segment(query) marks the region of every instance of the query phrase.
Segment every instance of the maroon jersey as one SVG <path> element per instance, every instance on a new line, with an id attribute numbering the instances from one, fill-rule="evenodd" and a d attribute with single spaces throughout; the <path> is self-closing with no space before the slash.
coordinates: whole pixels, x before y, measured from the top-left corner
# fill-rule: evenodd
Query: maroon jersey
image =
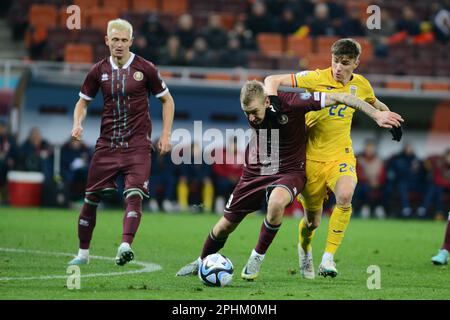
<path id="1" fill-rule="evenodd" d="M 137 55 L 130 53 L 129 61 L 120 68 L 114 63 L 112 57 L 106 58 L 94 65 L 87 75 L 78 96 L 86 100 L 92 100 L 101 87 L 104 103 L 102 115 L 100 136 L 97 141 L 97 147 L 108 146 L 112 148 L 132 148 L 146 146 L 150 146 L 151 140 L 151 122 L 150 118 L 148 92 L 159 98 L 170 92 L 165 83 L 161 78 L 154 64 Z"/>
<path id="2" fill-rule="evenodd" d="M 266 116 L 264 120 L 261 124 L 255 126 L 249 122 L 250 126 L 254 128 L 251 140 L 246 149 L 246 159 L 244 175 L 271 175 L 280 173 L 299 172 L 304 172 L 306 159 L 305 114 L 310 111 L 315 110 L 319 110 L 324 107 L 325 95 L 319 92 L 313 93 L 278 92 L 278 96 L 281 104 L 280 108 L 282 115 L 278 117 L 277 121 Z"/>

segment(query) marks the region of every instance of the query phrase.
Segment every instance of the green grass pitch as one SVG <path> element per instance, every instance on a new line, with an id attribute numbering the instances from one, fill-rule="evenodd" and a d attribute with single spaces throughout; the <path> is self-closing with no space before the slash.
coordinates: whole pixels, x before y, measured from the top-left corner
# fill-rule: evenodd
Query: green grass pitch
<path id="1" fill-rule="evenodd" d="M 263 217 L 255 214 L 248 216 L 230 237 L 222 253 L 229 257 L 235 266 L 235 275 L 231 285 L 224 288 L 212 288 L 204 286 L 197 277 L 174 277 L 178 269 L 198 256 L 206 236 L 219 217 L 211 214 L 144 214 L 136 239 L 133 246 L 136 260 L 158 264 L 163 268 L 155 272 L 114 275 L 115 272 L 134 271 L 140 270 L 143 266 L 132 264 L 121 267 L 115 266 L 112 259 L 121 240 L 122 212 L 118 211 L 99 210 L 90 255 L 108 257 L 112 260 L 92 259 L 89 265 L 81 267 L 81 289 L 69 290 L 66 286 L 68 256 L 54 254 L 61 253 L 73 254 L 77 252 L 78 243 L 76 227 L 78 212 L 73 210 L 0 208 L 0 299 L 221 299 L 234 300 L 297 299 L 450 299 L 450 289 L 448 282 L 450 271 L 447 266 L 433 266 L 430 261 L 431 256 L 437 252 L 444 234 L 445 222 L 352 219 L 342 245 L 336 256 L 339 274 L 335 279 L 318 277 L 314 281 L 301 279 L 298 270 L 297 245 L 297 229 L 298 219 L 287 217 L 267 254 L 259 278 L 252 283 L 240 279 L 240 272 L 256 242 Z M 316 272 L 324 248 L 328 221 L 324 218 L 313 243 Z M 368 289 L 367 280 L 371 275 L 366 270 L 371 265 L 379 266 L 381 273 L 381 289 Z M 100 273 L 107 276 L 82 277 Z"/>

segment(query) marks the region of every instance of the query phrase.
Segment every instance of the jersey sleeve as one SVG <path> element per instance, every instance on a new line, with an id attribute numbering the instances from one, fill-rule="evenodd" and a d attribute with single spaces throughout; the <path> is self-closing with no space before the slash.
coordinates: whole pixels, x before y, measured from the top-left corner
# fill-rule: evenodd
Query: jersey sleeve
<path id="1" fill-rule="evenodd" d="M 367 103 L 372 104 L 374 103 L 376 99 L 373 88 L 372 87 L 370 83 L 366 78 L 362 77 L 364 81 L 363 80 L 364 95 L 365 93 L 364 99 Z"/>
<path id="2" fill-rule="evenodd" d="M 89 72 L 86 77 L 79 93 L 79 96 L 84 99 L 88 101 L 90 101 L 94 99 L 99 89 L 100 85 L 100 71 L 99 64 L 97 64 L 93 66 Z"/>
<path id="3" fill-rule="evenodd" d="M 295 93 L 279 92 L 278 95 L 281 101 L 285 103 L 289 106 L 293 108 L 298 108 L 303 109 L 305 113 L 311 111 L 315 111 L 320 110 L 325 107 L 325 101 L 326 93 L 321 92 L 317 92 L 309 93 L 310 92 Z"/>
<path id="4" fill-rule="evenodd" d="M 316 86 L 320 76 L 320 74 L 318 70 L 314 70 L 316 71 L 302 71 L 295 74 L 291 74 L 291 81 L 292 87 L 296 87 L 303 88 L 310 90 L 311 90 Z"/>
<path id="5" fill-rule="evenodd" d="M 157 69 L 152 63 L 148 63 L 146 70 L 147 82 L 147 87 L 150 92 L 157 98 L 161 98 L 162 97 L 170 91 L 161 77 Z"/>

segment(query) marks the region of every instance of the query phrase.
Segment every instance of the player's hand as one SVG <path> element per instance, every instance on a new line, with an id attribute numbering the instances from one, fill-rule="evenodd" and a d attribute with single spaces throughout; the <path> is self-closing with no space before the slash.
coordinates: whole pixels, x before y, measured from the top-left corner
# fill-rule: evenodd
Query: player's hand
<path id="1" fill-rule="evenodd" d="M 403 122 L 404 122 L 403 118 L 398 114 L 394 112 L 388 111 L 379 111 L 375 114 L 374 118 L 378 125 L 383 128 L 391 129 L 395 127 L 400 127 L 402 123 Z"/>
<path id="2" fill-rule="evenodd" d="M 393 137 L 392 140 L 398 141 L 399 142 L 401 140 L 402 136 L 402 127 L 400 126 L 396 127 L 393 127 L 390 131 Z"/>
<path id="3" fill-rule="evenodd" d="M 266 110 L 266 114 L 270 116 L 272 118 L 276 119 L 280 112 L 281 104 L 278 96 L 276 95 L 269 95 L 268 97 L 270 101 L 270 104 Z"/>
<path id="4" fill-rule="evenodd" d="M 161 136 L 161 137 L 158 142 L 157 147 L 161 155 L 167 154 L 170 151 L 172 147 L 170 141 L 170 137 L 168 136 Z"/>
<path id="5" fill-rule="evenodd" d="M 83 131 L 83 129 L 81 125 L 74 125 L 71 133 L 71 137 L 76 140 L 81 140 Z"/>

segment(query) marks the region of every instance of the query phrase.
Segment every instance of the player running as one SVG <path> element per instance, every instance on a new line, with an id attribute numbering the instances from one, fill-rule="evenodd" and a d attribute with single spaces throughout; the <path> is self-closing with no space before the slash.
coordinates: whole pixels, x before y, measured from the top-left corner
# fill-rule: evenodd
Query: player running
<path id="1" fill-rule="evenodd" d="M 126 207 L 123 223 L 122 242 L 117 250 L 116 265 L 123 265 L 135 258 L 131 246 L 141 220 L 143 197 L 148 197 L 148 184 L 151 162 L 151 125 L 148 96 L 149 92 L 161 100 L 163 108 L 163 128 L 157 147 L 163 155 L 171 150 L 170 140 L 174 111 L 174 101 L 167 87 L 153 64 L 129 51 L 133 38 L 133 29 L 130 23 L 121 19 L 109 21 L 105 38 L 106 44 L 109 48 L 111 56 L 102 60 L 93 66 L 87 75 L 79 94 L 80 98 L 75 107 L 72 134 L 73 139 L 81 139 L 83 130 L 82 123 L 86 116 L 88 104 L 101 88 L 104 102 L 100 136 L 97 141 L 93 158 L 90 165 L 85 200 L 78 221 L 79 250 L 77 256 L 68 263 L 75 266 L 89 263 L 89 247 L 96 221 L 96 209 L 104 194 L 117 190 L 115 180 L 118 174 L 124 175 L 125 187 L 124 192 Z"/>
<path id="2" fill-rule="evenodd" d="M 257 81 L 248 81 L 242 88 L 240 98 L 242 108 L 253 131 L 252 138 L 246 148 L 244 171 L 226 206 L 224 216 L 220 218 L 207 237 L 200 256 L 197 260 L 181 268 L 176 275 L 181 276 L 192 275 L 197 273 L 202 259 L 209 255 L 217 252 L 224 246 L 229 234 L 233 232 L 247 214 L 259 210 L 262 201 L 265 196 L 268 204 L 267 213 L 261 227 L 258 241 L 241 273 L 243 279 L 252 280 L 257 277 L 266 252 L 271 244 L 281 225 L 285 208 L 294 201 L 295 197 L 303 190 L 305 183 L 305 116 L 309 111 L 320 110 L 327 106 L 341 103 L 361 109 L 371 113 L 379 125 L 390 127 L 399 124 L 400 116 L 390 112 L 379 112 L 365 102 L 347 93 L 293 93 L 277 92 L 278 96 L 274 95 L 268 96 L 263 84 Z M 279 139 L 271 137 L 275 133 Z"/>
<path id="3" fill-rule="evenodd" d="M 306 278 L 313 279 L 315 275 L 313 264 L 311 242 L 314 235 L 314 231 L 319 225 L 322 213 L 323 203 L 327 196 L 327 189 L 331 190 L 336 198 L 336 205 L 330 217 L 326 247 L 319 268 L 319 275 L 335 277 L 338 273 L 334 261 L 334 255 L 341 243 L 352 213 L 352 198 L 357 182 L 357 177 L 355 169 L 356 161 L 353 151 L 350 134 L 352 118 L 355 110 L 350 108 L 347 103 L 339 103 L 327 109 L 312 113 L 306 115 L 307 134 L 306 157 L 307 161 L 306 166 L 307 184 L 300 198 L 306 214 L 299 224 L 299 243 L 298 247 L 301 275 Z M 280 85 L 305 88 L 309 92 L 317 91 L 329 93 L 334 92 L 349 93 L 369 103 L 378 110 L 389 111 L 388 107 L 376 98 L 369 82 L 362 76 L 353 72 L 358 65 L 361 52 L 361 45 L 353 39 L 340 39 L 331 46 L 332 62 L 331 67 L 323 70 L 305 71 L 294 74 L 277 75 L 266 78 L 265 83 L 269 95 L 276 94 Z M 390 128 L 394 140 L 400 141 L 402 134 L 400 122 Z"/>

